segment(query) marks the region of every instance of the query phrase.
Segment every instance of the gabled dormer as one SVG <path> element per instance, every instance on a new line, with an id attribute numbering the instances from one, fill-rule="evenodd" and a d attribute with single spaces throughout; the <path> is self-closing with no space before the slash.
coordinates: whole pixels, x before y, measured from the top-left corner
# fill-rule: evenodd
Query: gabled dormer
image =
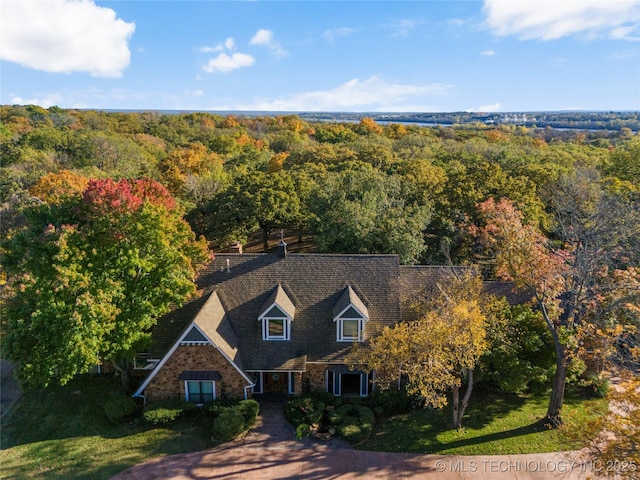
<path id="1" fill-rule="evenodd" d="M 289 340 L 291 332 L 291 324 L 293 320 L 295 312 L 295 307 L 280 284 L 274 290 L 262 307 L 258 319 L 262 324 L 262 336 L 263 340 Z"/>
<path id="2" fill-rule="evenodd" d="M 349 285 L 344 291 L 333 309 L 333 319 L 336 324 L 336 340 L 339 342 L 362 342 L 365 322 L 369 320 L 369 315 L 367 307 Z"/>

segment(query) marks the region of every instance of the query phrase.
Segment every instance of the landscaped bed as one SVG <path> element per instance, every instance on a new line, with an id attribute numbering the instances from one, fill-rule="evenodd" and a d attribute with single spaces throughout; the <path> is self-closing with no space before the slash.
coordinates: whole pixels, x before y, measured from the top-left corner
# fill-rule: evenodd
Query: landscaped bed
<path id="1" fill-rule="evenodd" d="M 550 429 L 544 422 L 549 397 L 544 394 L 515 395 L 480 389 L 473 396 L 465 417 L 463 429 L 452 429 L 450 407 L 443 410 L 416 408 L 417 403 L 392 391 L 366 399 L 346 399 L 314 394 L 307 398 L 294 399 L 289 402 L 287 412 L 291 423 L 296 426 L 299 435 L 309 434 L 321 439 L 325 431 L 341 436 L 363 450 L 411 453 L 437 453 L 468 455 L 517 454 L 573 450 L 585 447 L 574 439 L 584 437 L 572 434 L 591 418 L 607 412 L 607 401 L 601 398 L 591 398 L 583 389 L 573 388 L 567 395 L 563 413 L 565 424 L 561 429 Z M 365 413 L 361 413 L 362 408 L 375 412 L 377 417 L 374 425 Z"/>

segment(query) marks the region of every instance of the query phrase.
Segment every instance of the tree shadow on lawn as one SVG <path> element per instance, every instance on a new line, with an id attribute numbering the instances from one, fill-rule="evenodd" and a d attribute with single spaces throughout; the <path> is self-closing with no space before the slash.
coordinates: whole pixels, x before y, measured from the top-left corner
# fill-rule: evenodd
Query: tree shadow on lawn
<path id="1" fill-rule="evenodd" d="M 435 453 L 447 450 L 503 440 L 516 438 L 517 437 L 545 431 L 549 430 L 543 418 L 532 424 L 509 430 L 473 437 L 450 441 L 445 444 L 441 443 L 437 440 L 433 443 L 429 453 Z"/>
<path id="2" fill-rule="evenodd" d="M 81 439 L 70 438 L 35 442 L 18 447 L 20 452 L 4 451 L 1 472 L 1 478 L 34 478 L 51 479 L 68 478 L 92 480 L 109 478 L 124 470 L 149 459 L 211 448 L 215 445 L 210 442 L 199 443 L 190 439 L 187 443 L 176 440 L 176 436 L 169 435 L 161 438 L 155 437 L 146 442 L 140 443 L 133 441 L 133 448 L 128 448 L 127 438 L 122 438 L 123 442 L 111 445 L 109 439 L 100 437 L 92 442 L 85 442 Z M 177 436 L 189 434 L 185 432 L 178 432 Z"/>
<path id="3" fill-rule="evenodd" d="M 113 425 L 109 420 L 104 410 L 104 404 L 110 396 L 119 394 L 119 380 L 112 375 L 83 375 L 62 386 L 51 386 L 41 390 L 26 391 L 8 415 L 3 418 L 0 450 L 37 442 L 88 437 L 99 437 L 107 439 L 118 439 L 138 435 L 155 429 L 144 423 L 141 417 L 137 417 L 126 423 Z M 195 418 L 181 418 L 162 428 L 180 436 L 185 431 L 202 428 L 205 416 L 196 414 Z"/>
<path id="4" fill-rule="evenodd" d="M 395 451 L 419 453 L 431 453 L 451 448 L 507 438 L 539 431 L 544 427 L 535 422 L 533 424 L 477 437 L 442 443 L 438 439 L 438 435 L 451 430 L 452 418 L 450 402 L 447 407 L 440 409 L 429 408 L 387 418 L 378 422 L 371 437 L 360 447 L 368 450 Z M 474 392 L 463 422 L 464 428 L 480 430 L 515 411 L 523 408 L 527 402 L 541 401 L 536 398 L 512 394 L 499 394 L 486 390 Z"/>
<path id="5" fill-rule="evenodd" d="M 162 427 L 147 426 L 139 416 L 128 423 L 113 425 L 108 419 L 103 406 L 108 396 L 119 393 L 119 380 L 112 375 L 93 376 L 87 375 L 75 379 L 64 387 L 54 386 L 42 390 L 25 392 L 13 409 L 2 421 L 1 449 L 2 467 L 0 474 L 1 478 L 59 478 L 106 479 L 131 466 L 151 458 L 206 449 L 216 446 L 211 440 L 212 419 L 204 414 L 197 414 L 178 419 Z"/>

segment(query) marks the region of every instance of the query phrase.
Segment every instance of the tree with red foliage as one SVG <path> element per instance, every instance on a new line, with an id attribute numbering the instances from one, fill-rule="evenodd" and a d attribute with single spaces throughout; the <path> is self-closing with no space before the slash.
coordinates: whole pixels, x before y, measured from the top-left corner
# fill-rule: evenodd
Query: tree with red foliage
<path id="1" fill-rule="evenodd" d="M 573 177 L 570 182 L 559 185 L 554 209 L 558 240 L 562 243 L 557 247 L 534 226 L 523 224 L 523 216 L 508 199 L 497 201 L 491 198 L 477 206 L 484 219 L 484 225 L 473 230 L 495 257 L 498 278 L 513 281 L 518 289 L 530 292 L 541 312 L 554 341 L 556 353 L 556 368 L 546 420 L 551 427 L 558 427 L 562 422 L 561 414 L 568 371 L 571 361 L 589 350 L 591 354 L 605 357 L 610 354 L 617 338 L 624 334 L 624 324 L 637 324 L 640 313 L 636 307 L 640 293 L 640 271 L 638 267 L 638 252 L 629 251 L 628 246 L 640 232 L 640 226 L 636 205 L 605 194 L 584 178 Z"/>
<path id="2" fill-rule="evenodd" d="M 44 386 L 55 380 L 63 384 L 79 373 L 85 372 L 102 359 L 110 360 L 121 375 L 123 388 L 128 388 L 130 367 L 135 354 L 147 346 L 151 328 L 159 317 L 194 293 L 196 270 L 206 261 L 208 250 L 204 239 L 197 240 L 173 198 L 163 186 L 152 180 L 120 180 L 102 179 L 90 181 L 82 194 L 59 203 L 34 207 L 25 212 L 29 221 L 28 227 L 5 243 L 3 262 L 10 277 L 9 297 L 2 341 L 3 355 L 19 364 L 18 375 L 27 385 Z"/>

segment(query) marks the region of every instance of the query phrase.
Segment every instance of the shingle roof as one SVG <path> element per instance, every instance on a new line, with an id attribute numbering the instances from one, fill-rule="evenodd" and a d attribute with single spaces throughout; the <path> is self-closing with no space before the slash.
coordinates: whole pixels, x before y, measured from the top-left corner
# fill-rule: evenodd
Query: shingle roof
<path id="1" fill-rule="evenodd" d="M 216 292 L 212 292 L 203 306 L 192 322 L 199 327 L 213 342 L 223 354 L 233 361 L 240 369 L 243 369 L 242 359 L 239 353 L 237 337 L 232 327 Z"/>
<path id="2" fill-rule="evenodd" d="M 470 271 L 474 271 L 474 267 L 458 266 L 434 266 L 417 265 L 413 266 L 401 266 L 400 269 L 399 289 L 403 320 L 416 320 L 418 315 L 416 310 L 412 307 L 421 303 L 424 298 L 428 298 L 436 293 L 438 283 L 450 277 L 454 274 L 460 274 Z"/>
<path id="3" fill-rule="evenodd" d="M 274 305 L 274 304 L 278 306 L 280 310 L 293 319 L 295 316 L 295 307 L 289 298 L 284 290 L 281 285 L 278 285 L 273 291 L 260 310 L 260 316 L 264 315 L 270 307 Z"/>
<path id="4" fill-rule="evenodd" d="M 368 310 L 369 320 L 365 326 L 365 338 L 400 320 L 397 285 L 399 274 L 399 261 L 396 255 L 343 255 L 291 254 L 283 258 L 267 254 L 218 254 L 202 273 L 198 280 L 199 288 L 216 291 L 238 340 L 238 349 L 245 369 L 253 370 L 304 369 L 305 362 L 343 362 L 351 344 L 336 341 L 336 327 L 333 321 L 333 309 L 349 286 Z M 290 341 L 262 341 L 261 325 L 257 320 L 265 303 L 270 299 L 279 284 L 295 307 L 295 319 L 292 324 Z"/>
<path id="5" fill-rule="evenodd" d="M 362 301 L 353 290 L 350 284 L 344 291 L 337 303 L 334 306 L 332 310 L 333 316 L 335 318 L 346 309 L 349 305 L 353 305 L 357 309 L 366 317 L 368 318 L 369 314 L 367 308 Z"/>
<path id="6" fill-rule="evenodd" d="M 416 265 L 414 266 L 400 266 L 400 288 L 403 319 L 408 320 L 413 320 L 417 317 L 415 311 L 411 308 L 411 304 L 436 293 L 438 282 L 455 273 L 460 274 L 467 271 L 475 271 L 475 267 L 457 266 L 432 266 Z M 518 305 L 528 303 L 531 299 L 532 293 L 524 291 L 515 291 L 513 282 L 491 281 L 483 281 L 483 291 L 489 294 L 506 298 L 510 305 Z"/>
<path id="7" fill-rule="evenodd" d="M 515 290 L 515 286 L 513 282 L 489 281 L 485 281 L 483 284 L 484 291 L 495 296 L 506 298 L 510 305 L 520 305 L 528 303 L 533 299 L 533 292 L 520 290 L 519 291 Z"/>

